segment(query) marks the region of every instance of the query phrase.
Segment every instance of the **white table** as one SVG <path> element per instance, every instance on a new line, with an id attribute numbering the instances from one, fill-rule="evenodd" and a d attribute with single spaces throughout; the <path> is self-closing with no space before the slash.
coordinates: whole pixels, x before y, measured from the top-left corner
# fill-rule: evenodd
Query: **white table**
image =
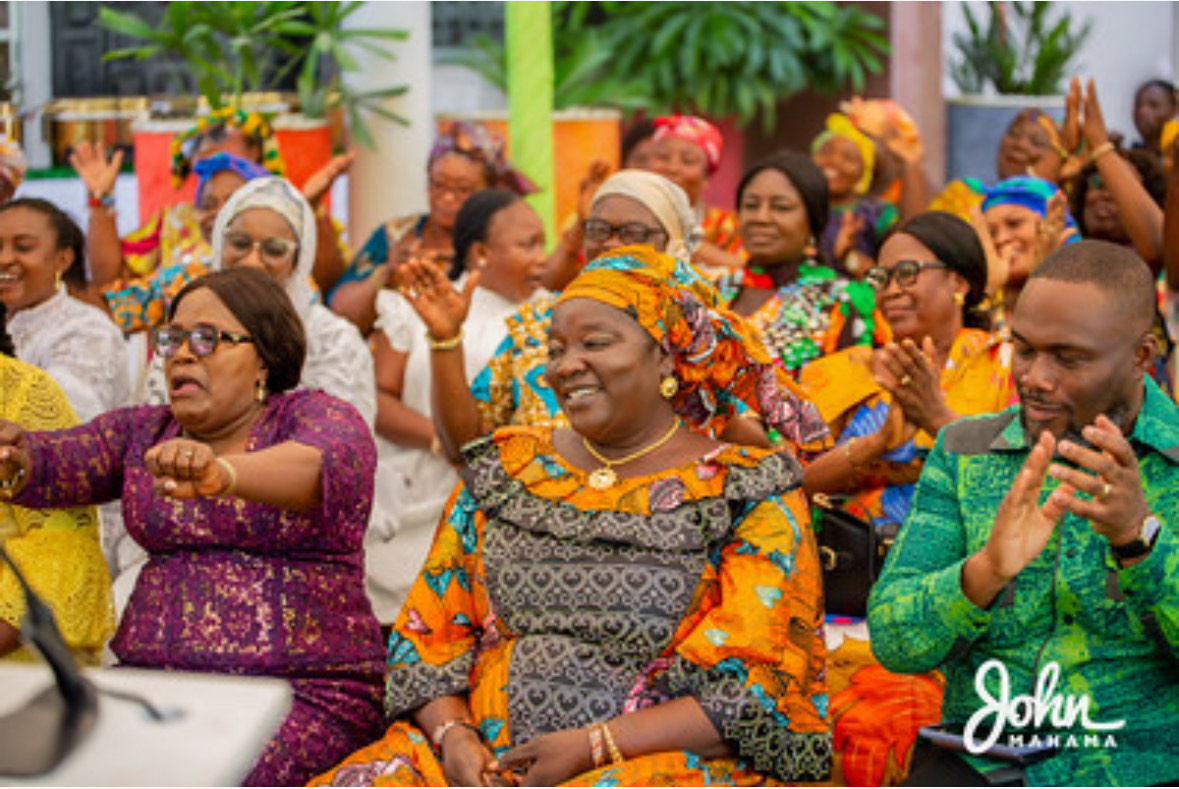
<path id="1" fill-rule="evenodd" d="M 63 786 L 238 786 L 291 708 L 291 686 L 282 680 L 121 669 L 86 670 L 85 675 L 99 689 L 97 722 L 91 732 L 53 772 L 32 779 L 0 775 L 0 785 Z M 47 665 L 0 662 L 0 715 L 13 711 L 54 681 Z M 170 721 L 153 721 L 138 703 L 102 694 L 107 689 L 141 696 L 169 714 Z"/>

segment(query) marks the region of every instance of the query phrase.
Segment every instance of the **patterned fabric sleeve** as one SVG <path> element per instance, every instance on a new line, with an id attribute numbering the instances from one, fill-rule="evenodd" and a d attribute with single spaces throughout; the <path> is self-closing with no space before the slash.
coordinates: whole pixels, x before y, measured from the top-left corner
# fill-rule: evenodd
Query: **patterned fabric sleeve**
<path id="1" fill-rule="evenodd" d="M 388 717 L 396 718 L 442 696 L 467 693 L 483 619 L 476 607 L 476 585 L 481 583 L 477 562 L 479 531 L 482 517 L 473 498 L 461 485 L 452 496 L 421 572 L 411 588 L 396 621 L 389 643 L 385 706 Z"/>
<path id="2" fill-rule="evenodd" d="M 672 695 L 690 694 L 696 699 L 724 739 L 734 744 L 738 755 L 759 770 L 785 780 L 824 781 L 830 769 L 831 741 L 826 718 L 827 697 L 823 671 L 825 656 L 822 631 L 821 582 L 817 554 L 803 495 L 797 490 L 784 496 L 775 496 L 754 505 L 736 527 L 734 539 L 720 551 L 715 604 L 702 616 L 689 620 L 691 629 L 675 649 L 676 655 L 661 682 Z"/>
<path id="3" fill-rule="evenodd" d="M 482 419 L 491 426 L 497 428 L 511 425 L 516 406 L 515 385 L 512 373 L 512 358 L 516 351 L 513 335 L 508 334 L 503 339 L 490 360 L 477 376 L 471 386 L 471 391 Z"/>
<path id="4" fill-rule="evenodd" d="M 123 333 L 130 333 L 148 330 L 163 324 L 167 308 L 173 298 L 189 282 L 209 272 L 204 263 L 197 261 L 158 267 L 150 275 L 119 280 L 104 288 L 102 294 L 112 319 Z"/>
<path id="5" fill-rule="evenodd" d="M 299 390 L 288 395 L 291 408 L 284 417 L 289 428 L 284 433 L 284 439 L 316 448 L 322 453 L 322 484 L 319 522 L 330 531 L 330 542 L 343 551 L 354 550 L 360 546 L 372 507 L 376 458 L 376 447 L 371 431 L 357 410 L 342 400 L 318 391 Z"/>
<path id="6" fill-rule="evenodd" d="M 868 621 L 874 655 L 887 669 L 900 673 L 922 673 L 938 667 L 955 647 L 973 641 L 983 634 L 990 619 L 990 613 L 975 606 L 966 596 L 961 587 L 962 566 L 968 557 L 965 532 L 955 493 L 961 483 L 956 472 L 956 456 L 943 449 L 944 431 L 927 459 L 908 516 L 888 557 L 882 575 L 874 586 L 869 600 Z"/>
<path id="7" fill-rule="evenodd" d="M 149 413 L 159 409 L 151 407 L 121 409 L 104 414 L 85 424 L 62 430 L 26 433 L 26 442 L 31 462 L 28 483 L 13 502 L 32 508 L 55 508 L 81 506 L 111 501 L 121 497 L 126 456 L 131 446 L 135 425 Z"/>

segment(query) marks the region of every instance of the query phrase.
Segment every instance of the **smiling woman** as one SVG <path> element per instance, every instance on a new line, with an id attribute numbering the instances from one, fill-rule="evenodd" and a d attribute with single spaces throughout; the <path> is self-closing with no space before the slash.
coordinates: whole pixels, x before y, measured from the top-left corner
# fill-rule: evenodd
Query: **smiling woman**
<path id="1" fill-rule="evenodd" d="M 746 785 L 766 780 L 823 780 L 829 770 L 818 566 L 797 464 L 790 452 L 746 447 L 711 440 L 744 402 L 784 434 L 826 433 L 787 393 L 790 386 L 737 316 L 715 308 L 715 295 L 680 285 L 679 262 L 645 247 L 624 247 L 596 259 L 565 289 L 553 312 L 547 377 L 570 423 L 566 428 L 511 427 L 467 446 L 464 486 L 453 495 L 426 562 L 410 591 L 390 639 L 386 705 L 393 724 L 382 738 L 316 781 L 344 785 L 485 785 L 519 781 L 531 785 Z"/>
<path id="2" fill-rule="evenodd" d="M 172 405 L 118 409 L 75 429 L 26 433 L 13 424 L 0 423 L 0 480 L 7 480 L 15 502 L 34 507 L 76 506 L 121 499 L 126 529 L 149 554 L 110 648 L 122 664 L 146 668 L 269 676 L 288 679 L 295 691 L 295 706 L 246 779 L 246 785 L 300 784 L 373 736 L 380 726 L 379 690 L 382 671 L 380 630 L 364 591 L 362 541 L 371 508 L 375 451 L 369 430 L 352 407 L 322 392 L 295 391 L 306 350 L 301 321 L 282 288 L 264 273 L 236 268 L 194 280 L 175 298 L 166 329 L 155 337 L 156 351 L 163 359 Z"/>
<path id="3" fill-rule="evenodd" d="M 27 197 L 0 206 L 0 298 L 9 310 L 9 329 L 19 358 L 48 372 L 65 393 L 80 420 L 85 421 L 127 402 L 130 390 L 126 347 L 121 333 L 103 312 L 69 295 L 64 282 L 84 284 L 86 267 L 84 237 L 73 220 L 50 202 Z"/>

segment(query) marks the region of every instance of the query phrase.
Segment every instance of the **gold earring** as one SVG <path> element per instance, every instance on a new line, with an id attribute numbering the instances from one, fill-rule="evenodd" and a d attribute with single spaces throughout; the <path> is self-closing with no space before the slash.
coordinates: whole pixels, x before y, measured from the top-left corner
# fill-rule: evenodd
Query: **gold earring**
<path id="1" fill-rule="evenodd" d="M 60 270 L 55 273 L 55 289 L 60 290 L 63 284 L 63 274 Z"/>
<path id="2" fill-rule="evenodd" d="M 266 400 L 267 394 L 265 383 L 261 380 L 257 380 L 255 388 L 255 399 L 258 404 L 264 404 Z"/>
<path id="3" fill-rule="evenodd" d="M 661 379 L 659 388 L 661 396 L 665 399 L 672 399 L 678 391 L 678 383 L 676 379 L 669 375 Z"/>
<path id="4" fill-rule="evenodd" d="M 953 300 L 955 304 L 960 307 L 964 306 L 966 298 L 965 294 L 961 292 L 955 292 L 953 295 Z"/>

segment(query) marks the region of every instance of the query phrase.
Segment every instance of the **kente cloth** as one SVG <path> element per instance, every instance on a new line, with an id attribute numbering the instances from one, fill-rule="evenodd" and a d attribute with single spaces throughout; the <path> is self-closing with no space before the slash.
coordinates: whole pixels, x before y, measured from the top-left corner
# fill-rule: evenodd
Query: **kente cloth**
<path id="1" fill-rule="evenodd" d="M 115 629 L 109 574 L 99 545 L 98 514 L 93 506 L 55 509 L 31 509 L 0 501 L 0 543 L 20 569 L 34 592 L 50 607 L 67 646 L 82 663 L 97 666 L 103 645 Z M 30 431 L 73 427 L 78 421 L 63 392 L 48 374 L 25 362 L 0 354 L 0 417 Z M 0 620 L 19 630 L 26 612 L 25 594 L 8 566 L 0 564 Z M 10 656 L 22 660 L 36 659 L 23 647 Z"/>
<path id="2" fill-rule="evenodd" d="M 475 721 L 495 756 L 547 732 L 581 727 L 684 696 L 695 699 L 736 756 L 707 762 L 682 752 L 646 755 L 571 780 L 576 785 L 615 781 L 625 785 L 658 784 L 673 776 L 686 784 L 823 779 L 829 767 L 820 576 L 799 467 L 790 454 L 723 444 L 704 456 L 656 474 L 623 479 L 603 492 L 588 486 L 588 472 L 568 464 L 555 450 L 550 429 L 508 428 L 467 446 L 468 469 L 451 499 L 426 562 L 398 618 L 390 642 L 385 710 L 396 721 L 382 740 L 350 757 L 316 783 L 428 784 L 438 781 L 441 766 L 421 733 L 401 718 L 444 694 L 466 695 Z"/>
<path id="3" fill-rule="evenodd" d="M 299 391 L 272 395 L 249 436 L 246 452 L 255 452 L 292 440 L 323 453 L 321 504 L 307 511 L 290 511 L 233 497 L 174 500 L 157 494 L 143 456 L 150 447 L 179 436 L 182 428 L 166 407 L 126 408 L 110 412 L 79 428 L 28 434 L 31 468 L 28 484 L 16 501 L 31 507 L 67 507 L 121 499 L 126 530 L 149 554 L 110 647 L 122 666 L 274 677 L 290 680 L 296 696 L 291 714 L 247 779 L 247 783 L 303 783 L 380 733 L 380 691 L 383 667 L 380 628 L 365 593 L 362 543 L 372 502 L 375 448 L 369 428 L 352 407 L 321 392 Z"/>

